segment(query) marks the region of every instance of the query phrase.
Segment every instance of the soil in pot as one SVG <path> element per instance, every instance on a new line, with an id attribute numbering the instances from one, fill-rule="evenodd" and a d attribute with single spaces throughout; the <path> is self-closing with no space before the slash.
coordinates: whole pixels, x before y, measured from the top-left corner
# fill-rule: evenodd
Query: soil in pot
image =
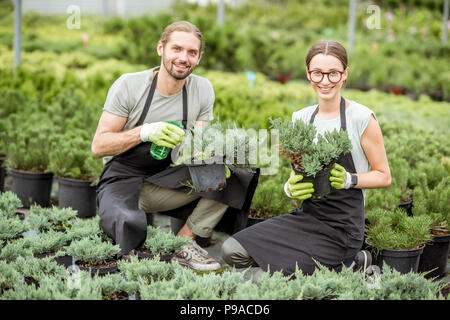
<path id="1" fill-rule="evenodd" d="M 12 183 L 12 190 L 22 202 L 24 208 L 29 208 L 32 204 L 36 204 L 42 207 L 48 207 L 50 204 L 50 199 L 53 175 L 53 173 L 30 172 L 11 169 Z"/>
<path id="2" fill-rule="evenodd" d="M 106 263 L 98 265 L 92 266 L 88 266 L 85 262 L 80 260 L 76 261 L 76 265 L 80 268 L 80 270 L 91 272 L 90 273 L 93 278 L 96 274 L 99 276 L 103 276 L 107 274 L 117 273 L 118 272 L 117 261 L 112 259 L 106 261 Z"/>
<path id="3" fill-rule="evenodd" d="M 421 246 L 421 247 L 409 250 L 400 250 L 384 249 L 379 252 L 378 256 L 373 254 L 375 260 L 373 264 L 378 266 L 382 269 L 384 263 L 400 272 L 400 273 L 405 274 L 411 272 L 418 272 L 418 269 L 420 257 L 424 249 L 425 245 Z"/>
<path id="4" fill-rule="evenodd" d="M 73 264 L 73 260 L 72 256 L 66 255 L 62 256 L 54 257 L 54 259 L 57 263 L 58 264 L 63 266 L 66 268 L 67 268 Z M 34 257 L 39 259 L 44 258 L 49 256 L 53 256 L 56 254 L 54 253 L 44 253 L 42 254 L 34 254 Z"/>
<path id="5" fill-rule="evenodd" d="M 58 177 L 58 206 L 62 208 L 70 207 L 77 211 L 77 216 L 80 218 L 85 218 L 95 216 L 97 210 L 96 197 L 96 187 L 91 185 L 92 181 L 70 179 Z"/>
<path id="6" fill-rule="evenodd" d="M 433 239 L 431 243 L 427 243 L 420 258 L 418 272 L 426 272 L 432 270 L 434 270 L 424 276 L 428 278 L 440 277 L 446 273 L 447 262 L 450 244 L 450 234 L 446 235 L 433 235 Z"/>
<path id="7" fill-rule="evenodd" d="M 136 250 L 138 258 L 139 259 L 153 259 L 155 256 L 155 254 L 154 254 L 148 250 L 143 248 L 140 248 Z M 173 257 L 173 254 L 169 254 L 165 255 L 160 255 L 160 261 L 169 262 L 170 262 L 172 257 Z"/>
<path id="8" fill-rule="evenodd" d="M 124 292 L 118 292 L 114 293 L 110 296 L 103 296 L 103 300 L 128 300 L 129 298 L 129 297 L 128 293 Z"/>
<path id="9" fill-rule="evenodd" d="M 300 171 L 293 165 L 291 166 L 296 174 L 300 174 L 304 176 L 302 182 L 309 182 L 313 183 L 314 192 L 312 195 L 311 199 L 315 200 L 319 200 L 330 193 L 332 188 L 329 181 L 330 173 L 334 165 L 334 161 L 333 163 L 323 170 L 318 172 L 314 177 L 305 175 L 305 173 Z"/>

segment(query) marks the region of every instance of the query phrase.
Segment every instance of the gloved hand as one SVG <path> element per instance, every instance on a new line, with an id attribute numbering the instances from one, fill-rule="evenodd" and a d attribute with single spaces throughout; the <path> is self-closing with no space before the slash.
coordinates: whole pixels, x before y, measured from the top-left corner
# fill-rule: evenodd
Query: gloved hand
<path id="1" fill-rule="evenodd" d="M 173 149 L 177 145 L 182 142 L 184 135 L 184 130 L 172 124 L 165 122 L 156 122 L 154 123 L 145 123 L 141 128 L 140 133 L 141 141 L 145 142 L 149 141 L 156 144 L 160 146 L 167 147 Z"/>
<path id="2" fill-rule="evenodd" d="M 330 178 L 329 178 L 331 186 L 336 189 L 341 189 L 345 188 L 347 179 L 347 173 L 344 167 L 336 163 L 335 164 L 333 168 L 330 173 Z"/>
<path id="3" fill-rule="evenodd" d="M 231 172 L 227 165 L 225 165 L 225 175 L 226 179 L 230 178 L 231 176 Z"/>
<path id="4" fill-rule="evenodd" d="M 294 171 L 292 169 L 291 172 L 290 177 L 287 183 L 288 189 L 292 197 L 297 199 L 299 200 L 303 200 L 307 199 L 311 197 L 313 192 L 314 192 L 313 185 L 312 183 L 308 182 L 300 182 L 303 180 L 303 176 L 299 174 L 300 175 L 296 175 Z"/>

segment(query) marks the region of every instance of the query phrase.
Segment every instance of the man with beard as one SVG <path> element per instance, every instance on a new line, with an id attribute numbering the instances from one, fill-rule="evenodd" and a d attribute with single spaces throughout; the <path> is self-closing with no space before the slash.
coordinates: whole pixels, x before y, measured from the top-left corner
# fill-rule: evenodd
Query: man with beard
<path id="1" fill-rule="evenodd" d="M 135 249 L 141 245 L 146 237 L 146 212 L 164 212 L 176 209 L 198 200 L 197 204 L 177 235 L 191 238 L 190 244 L 175 253 L 173 260 L 191 268 L 199 270 L 216 270 L 221 265 L 208 256 L 207 251 L 201 248 L 195 241 L 196 236 L 208 238 L 228 208 L 227 204 L 193 194 L 165 188 L 150 182 L 148 178 L 167 169 L 171 163 L 170 156 L 162 160 L 157 160 L 149 154 L 150 146 L 154 144 L 172 149 L 181 143 L 185 132 L 179 127 L 166 121 L 182 124 L 184 129 L 190 129 L 196 126 L 204 127 L 213 117 L 214 92 L 211 83 L 205 78 L 191 74 L 202 58 L 204 44 L 202 35 L 198 28 L 186 21 L 179 21 L 166 27 L 157 45 L 157 51 L 161 59 L 161 66 L 140 72 L 124 74 L 116 80 L 109 90 L 92 144 L 92 151 L 96 157 L 103 157 L 105 167 L 97 187 L 100 222 L 102 228 L 121 248 L 121 256 L 128 257 L 136 254 Z"/>

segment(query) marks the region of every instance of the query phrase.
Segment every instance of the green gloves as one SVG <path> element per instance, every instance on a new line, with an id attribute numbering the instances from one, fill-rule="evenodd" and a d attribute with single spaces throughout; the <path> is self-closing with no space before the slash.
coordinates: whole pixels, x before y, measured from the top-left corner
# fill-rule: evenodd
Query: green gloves
<path id="1" fill-rule="evenodd" d="M 231 172 L 227 165 L 225 165 L 225 175 L 226 179 L 230 178 L 231 176 Z"/>
<path id="2" fill-rule="evenodd" d="M 307 199 L 311 197 L 313 192 L 314 192 L 313 185 L 312 183 L 308 182 L 300 182 L 304 179 L 302 175 L 296 175 L 294 171 L 292 169 L 291 171 L 290 177 L 286 185 L 291 197 L 295 198 L 299 200 L 303 200 Z"/>
<path id="3" fill-rule="evenodd" d="M 142 127 L 140 131 L 140 136 L 142 141 L 145 142 L 149 141 L 157 145 L 173 149 L 177 145 L 182 142 L 184 135 L 184 130 L 172 124 L 165 122 L 157 122 L 153 123 L 145 123 Z"/>
<path id="4" fill-rule="evenodd" d="M 342 188 L 348 189 L 348 187 L 346 183 L 348 178 L 347 177 L 348 175 L 344 167 L 336 163 L 335 164 L 333 168 L 330 173 L 330 178 L 329 178 L 331 186 L 336 189 L 344 189 Z"/>

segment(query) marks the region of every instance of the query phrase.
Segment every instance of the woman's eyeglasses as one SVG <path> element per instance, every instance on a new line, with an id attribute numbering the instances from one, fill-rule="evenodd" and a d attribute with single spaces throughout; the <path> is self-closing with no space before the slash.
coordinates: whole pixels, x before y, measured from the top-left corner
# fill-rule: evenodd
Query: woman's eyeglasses
<path id="1" fill-rule="evenodd" d="M 342 74 L 345 72 L 334 70 L 330 72 L 323 72 L 316 70 L 312 70 L 314 71 L 308 71 L 311 81 L 315 83 L 318 83 L 322 81 L 324 77 L 324 75 L 327 75 L 328 79 L 331 83 L 338 83 L 342 78 Z"/>

